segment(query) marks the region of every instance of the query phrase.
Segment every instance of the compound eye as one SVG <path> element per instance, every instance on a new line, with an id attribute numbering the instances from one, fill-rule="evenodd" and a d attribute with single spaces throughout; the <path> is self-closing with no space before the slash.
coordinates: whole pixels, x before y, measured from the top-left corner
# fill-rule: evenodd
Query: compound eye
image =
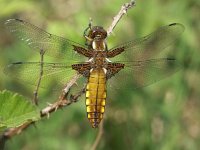
<path id="1" fill-rule="evenodd" d="M 89 32 L 88 37 L 90 37 L 92 39 L 96 38 L 101 39 L 105 39 L 107 37 L 107 33 L 102 27 L 98 26 L 94 26 Z"/>
<path id="2" fill-rule="evenodd" d="M 107 33 L 104 29 L 104 32 L 102 32 L 102 38 L 106 38 L 107 37 Z"/>

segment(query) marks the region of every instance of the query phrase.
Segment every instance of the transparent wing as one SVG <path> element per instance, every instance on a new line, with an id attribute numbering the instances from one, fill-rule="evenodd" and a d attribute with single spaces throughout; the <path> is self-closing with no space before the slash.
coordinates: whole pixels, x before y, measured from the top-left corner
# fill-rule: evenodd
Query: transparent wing
<path id="1" fill-rule="evenodd" d="M 41 49 L 44 50 L 47 55 L 59 58 L 64 58 L 70 60 L 73 58 L 75 62 L 76 60 L 76 56 L 74 51 L 73 50 L 73 45 L 81 47 L 85 47 L 73 41 L 54 35 L 53 35 L 29 23 L 22 20 L 16 19 L 10 19 L 5 22 L 6 27 L 16 36 L 23 41 L 33 49 L 33 50 L 40 51 Z M 76 61 L 80 61 L 80 57 L 77 57 L 78 60 Z"/>
<path id="2" fill-rule="evenodd" d="M 44 88 L 48 88 L 50 85 L 54 84 L 55 89 L 60 89 L 75 75 L 76 71 L 72 70 L 71 66 L 65 63 L 43 63 L 43 73 L 41 81 L 40 87 Z M 39 62 L 18 62 L 10 64 L 6 68 L 5 66 L 4 72 L 5 74 L 14 78 L 18 79 L 19 82 L 22 82 L 34 85 L 37 85 L 38 83 L 39 78 L 41 69 L 41 63 Z"/>
<path id="3" fill-rule="evenodd" d="M 158 81 L 167 77 L 181 69 L 181 65 L 178 63 L 176 59 L 165 58 L 161 58 L 159 59 L 153 59 L 142 61 L 125 62 L 125 66 L 122 70 L 109 80 L 108 79 L 108 83 L 115 87 L 127 87 L 127 84 L 133 88 L 134 89 L 142 87 L 147 86 Z"/>
<path id="4" fill-rule="evenodd" d="M 179 70 L 181 66 L 175 58 L 175 56 L 171 57 L 166 51 L 162 51 L 175 42 L 179 37 L 184 30 L 184 25 L 177 23 L 171 24 L 160 28 L 154 32 L 142 38 L 138 39 L 122 44 L 111 49 L 110 51 L 113 51 L 113 54 L 119 50 L 124 50 L 122 54 L 110 60 L 114 60 L 113 62 L 121 63 L 125 65 L 124 69 L 120 70 L 114 77 L 112 77 L 109 83 L 118 87 L 125 86 L 127 83 L 134 88 L 144 87 L 169 76 Z M 174 56 L 174 51 L 172 53 Z"/>
<path id="5" fill-rule="evenodd" d="M 176 23 L 174 23 L 169 25 L 161 27 L 159 29 L 148 35 L 139 39 L 133 40 L 110 49 L 110 51 L 114 51 L 118 49 L 123 49 L 124 51 L 120 57 L 120 55 L 110 60 L 117 61 L 136 61 L 147 60 L 151 59 L 158 58 L 158 55 L 166 48 L 170 45 L 174 43 L 178 38 L 184 30 L 184 26 L 182 24 Z"/>

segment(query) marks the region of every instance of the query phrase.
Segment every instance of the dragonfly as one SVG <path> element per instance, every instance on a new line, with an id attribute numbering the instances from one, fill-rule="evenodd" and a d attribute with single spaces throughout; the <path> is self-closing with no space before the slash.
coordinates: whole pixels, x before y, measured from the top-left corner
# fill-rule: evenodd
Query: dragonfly
<path id="1" fill-rule="evenodd" d="M 104 115 L 107 96 L 107 89 L 109 84 L 118 86 L 120 89 L 122 85 L 129 83 L 133 89 L 143 87 L 154 83 L 171 75 L 180 69 L 180 65 L 176 58 L 165 53 L 166 49 L 176 41 L 184 31 L 184 26 L 179 23 L 173 23 L 159 28 L 150 34 L 141 38 L 128 41 L 109 49 L 107 45 L 107 32 L 102 26 L 90 26 L 85 30 L 84 35 L 87 44 L 80 44 L 71 40 L 51 34 L 25 21 L 18 19 L 10 19 L 5 22 L 5 24 L 8 30 L 24 42 L 32 49 L 39 52 L 43 50 L 45 55 L 55 57 L 61 59 L 65 59 L 65 63 L 42 62 L 43 68 L 42 82 L 41 86 L 46 85 L 49 80 L 53 77 L 60 80 L 60 82 L 55 84 L 63 84 L 63 80 L 67 81 L 76 72 L 86 79 L 85 101 L 87 116 L 92 127 L 97 129 Z M 41 62 L 15 62 L 5 67 L 5 73 L 8 75 L 14 75 L 15 77 L 35 85 L 39 74 L 40 74 L 40 70 Z M 21 72 L 18 76 L 17 72 Z"/>

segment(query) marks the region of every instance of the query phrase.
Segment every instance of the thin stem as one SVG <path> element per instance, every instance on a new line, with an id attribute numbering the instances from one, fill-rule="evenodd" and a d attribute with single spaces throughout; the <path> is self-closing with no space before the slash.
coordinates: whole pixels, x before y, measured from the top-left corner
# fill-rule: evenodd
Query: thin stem
<path id="1" fill-rule="evenodd" d="M 34 104 L 38 105 L 38 93 L 42 78 L 43 74 L 43 69 L 44 55 L 45 51 L 41 49 L 40 52 L 40 57 L 41 55 L 40 59 L 41 57 L 40 62 L 40 72 L 37 84 L 36 88 L 34 92 L 34 96 L 33 101 Z"/>
<path id="2" fill-rule="evenodd" d="M 91 150 L 96 150 L 96 149 L 100 142 L 102 138 L 104 130 L 103 127 L 103 123 L 104 123 L 102 119 L 100 126 L 99 124 L 99 130 L 95 140 L 91 148 Z"/>
<path id="3" fill-rule="evenodd" d="M 110 35 L 116 26 L 118 22 L 119 22 L 122 17 L 122 16 L 126 14 L 128 10 L 134 6 L 135 6 L 136 3 L 135 0 L 131 0 L 129 3 L 125 3 L 124 6 L 123 4 L 120 10 L 117 15 L 113 18 L 113 20 L 111 24 L 107 30 L 108 37 Z"/>
<path id="4" fill-rule="evenodd" d="M 77 102 L 78 98 L 83 94 L 85 93 L 86 89 L 86 84 L 81 90 L 74 95 L 71 94 L 70 97 L 70 101 Z"/>

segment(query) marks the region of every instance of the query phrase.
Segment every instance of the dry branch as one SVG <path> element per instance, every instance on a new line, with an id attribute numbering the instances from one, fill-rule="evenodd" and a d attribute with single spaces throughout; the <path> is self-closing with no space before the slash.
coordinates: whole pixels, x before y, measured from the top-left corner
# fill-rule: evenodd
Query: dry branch
<path id="1" fill-rule="evenodd" d="M 126 4 L 122 5 L 120 10 L 117 15 L 113 18 L 113 20 L 111 24 L 107 30 L 108 37 L 110 34 L 111 34 L 117 24 L 123 16 L 124 15 L 126 14 L 128 10 L 134 6 L 135 6 L 135 2 L 136 4 L 135 0 L 132 0 L 128 3 L 124 3 Z"/>
<path id="2" fill-rule="evenodd" d="M 33 101 L 34 104 L 38 105 L 38 93 L 39 89 L 43 74 L 43 65 L 44 55 L 45 51 L 41 49 L 40 52 L 40 58 L 41 56 L 40 63 L 40 72 L 39 77 L 36 88 L 34 92 L 34 96 Z"/>
<path id="3" fill-rule="evenodd" d="M 71 100 L 67 99 L 67 98 L 69 94 L 70 89 L 76 82 L 76 80 L 81 76 L 78 74 L 76 74 L 68 83 L 62 91 L 61 95 L 60 95 L 59 99 L 52 104 L 48 104 L 48 106 L 44 108 L 40 111 L 40 114 L 41 118 L 44 117 L 49 117 L 49 114 L 56 111 L 56 110 L 68 105 L 73 104 L 71 103 L 77 102 L 78 98 L 83 94 L 80 94 L 80 92 L 76 95 L 75 95 L 73 100 Z M 11 128 L 5 131 L 3 135 L 2 134 L 2 139 L 9 139 L 15 135 L 19 134 L 25 129 L 36 122 L 32 121 L 29 121 L 31 122 L 26 122 L 26 123 L 16 128 Z M 83 89 L 81 92 L 84 93 Z"/>

